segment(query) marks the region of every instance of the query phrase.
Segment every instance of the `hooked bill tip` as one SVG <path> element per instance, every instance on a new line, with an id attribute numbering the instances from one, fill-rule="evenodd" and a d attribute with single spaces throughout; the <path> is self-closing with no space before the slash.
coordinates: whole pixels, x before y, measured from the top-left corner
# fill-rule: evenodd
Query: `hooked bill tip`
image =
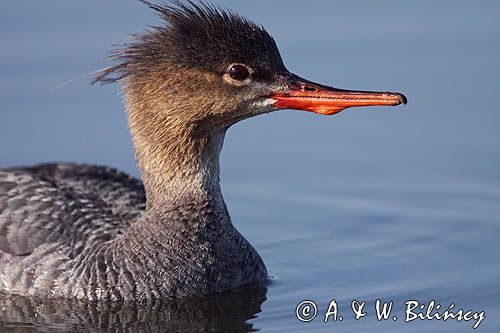
<path id="1" fill-rule="evenodd" d="M 401 104 L 406 105 L 408 101 L 406 96 L 405 95 L 400 93 L 396 93 L 396 94 L 399 98 L 400 103 L 398 104 Z"/>

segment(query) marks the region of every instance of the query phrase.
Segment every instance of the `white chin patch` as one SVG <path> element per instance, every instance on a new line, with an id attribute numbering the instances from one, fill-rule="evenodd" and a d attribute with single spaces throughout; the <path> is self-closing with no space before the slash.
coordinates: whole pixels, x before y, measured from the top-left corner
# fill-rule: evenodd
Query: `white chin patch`
<path id="1" fill-rule="evenodd" d="M 273 106 L 277 101 L 275 100 L 270 98 L 266 98 L 268 99 L 265 99 L 254 102 L 252 106 L 256 109 L 258 109 L 262 111 L 263 112 L 274 110 L 276 108 Z"/>

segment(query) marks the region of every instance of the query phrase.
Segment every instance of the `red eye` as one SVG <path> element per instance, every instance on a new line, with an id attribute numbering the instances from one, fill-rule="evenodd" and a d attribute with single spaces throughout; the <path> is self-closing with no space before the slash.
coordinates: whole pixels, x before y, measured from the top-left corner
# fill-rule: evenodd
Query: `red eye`
<path id="1" fill-rule="evenodd" d="M 237 64 L 232 66 L 229 70 L 229 74 L 232 79 L 239 81 L 243 81 L 250 77 L 250 72 L 246 66 L 239 64 Z"/>

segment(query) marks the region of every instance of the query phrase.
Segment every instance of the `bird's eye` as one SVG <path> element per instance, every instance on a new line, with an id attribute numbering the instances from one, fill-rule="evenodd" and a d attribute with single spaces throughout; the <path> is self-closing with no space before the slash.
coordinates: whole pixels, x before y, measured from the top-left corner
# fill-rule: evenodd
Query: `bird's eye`
<path id="1" fill-rule="evenodd" d="M 233 79 L 239 81 L 243 81 L 250 77 L 250 72 L 248 68 L 244 65 L 240 64 L 235 64 L 230 67 L 229 72 L 229 76 Z"/>

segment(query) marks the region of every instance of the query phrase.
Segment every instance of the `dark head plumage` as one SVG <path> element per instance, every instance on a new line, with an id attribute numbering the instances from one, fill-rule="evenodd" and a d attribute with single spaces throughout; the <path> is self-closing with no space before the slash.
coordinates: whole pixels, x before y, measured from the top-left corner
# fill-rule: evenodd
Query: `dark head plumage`
<path id="1" fill-rule="evenodd" d="M 128 112 L 132 113 L 131 119 L 148 123 L 153 116 L 159 121 L 157 126 L 161 126 L 168 121 L 173 124 L 172 119 L 176 119 L 175 127 L 189 126 L 193 124 L 206 130 L 226 128 L 238 121 L 281 108 L 293 108 L 324 114 L 335 114 L 349 107 L 375 105 L 398 105 L 407 101 L 400 93 L 346 91 L 313 83 L 288 72 L 284 65 L 274 39 L 264 28 L 230 11 L 206 3 L 202 0 L 168 0 L 160 5 L 144 0 L 139 0 L 155 11 L 163 21 L 161 25 L 152 27 L 144 33 L 133 35 L 135 40 L 110 54 L 110 59 L 119 62 L 114 66 L 104 69 L 95 78 L 95 82 L 107 83 L 123 80 Z"/>
<path id="2" fill-rule="evenodd" d="M 153 27 L 144 33 L 133 35 L 133 41 L 112 52 L 109 59 L 120 63 L 103 70 L 95 77 L 94 82 L 108 83 L 118 81 L 132 74 L 146 74 L 151 71 L 157 71 L 159 66 L 180 66 L 186 68 L 196 68 L 224 74 L 228 65 L 234 63 L 244 63 L 254 68 L 253 78 L 269 79 L 275 71 L 285 71 L 284 66 L 275 41 L 267 31 L 262 27 L 233 12 L 206 3 L 201 0 L 173 0 L 160 4 L 154 4 L 148 1 L 139 0 L 157 12 L 163 21 L 162 25 Z"/>

